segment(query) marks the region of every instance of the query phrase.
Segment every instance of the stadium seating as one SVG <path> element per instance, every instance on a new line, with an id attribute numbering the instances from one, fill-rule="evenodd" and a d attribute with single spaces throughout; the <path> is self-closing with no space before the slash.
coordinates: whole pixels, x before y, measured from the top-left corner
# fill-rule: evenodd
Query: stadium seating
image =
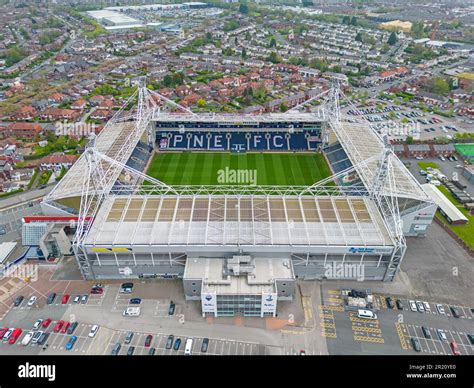
<path id="1" fill-rule="evenodd" d="M 126 164 L 128 166 L 138 171 L 143 172 L 147 163 L 149 158 L 150 158 L 151 152 L 149 149 L 148 145 L 140 141 L 134 149 L 129 159 Z"/>
<path id="2" fill-rule="evenodd" d="M 211 131 L 162 131 L 157 132 L 157 140 L 160 150 L 200 150 L 223 151 L 239 152 L 252 151 L 303 151 L 316 150 L 319 146 L 321 142 L 319 129 L 311 129 L 313 130 L 277 131 Z"/>
<path id="3" fill-rule="evenodd" d="M 351 167 L 352 164 L 343 148 L 340 143 L 337 143 L 327 147 L 323 150 L 331 167 L 333 172 L 336 174 Z M 359 186 L 363 184 L 358 177 L 354 180 L 349 179 L 345 181 L 341 178 L 339 184 L 343 190 L 344 187 L 355 186 Z"/>

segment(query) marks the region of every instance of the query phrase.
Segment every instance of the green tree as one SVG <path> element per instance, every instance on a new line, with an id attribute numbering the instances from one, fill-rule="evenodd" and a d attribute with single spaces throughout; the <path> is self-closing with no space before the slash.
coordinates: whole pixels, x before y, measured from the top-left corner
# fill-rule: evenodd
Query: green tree
<path id="1" fill-rule="evenodd" d="M 239 12 L 243 14 L 248 14 L 249 10 L 248 5 L 243 3 L 241 3 L 239 7 Z"/>
<path id="2" fill-rule="evenodd" d="M 269 46 L 270 48 L 275 47 L 276 47 L 276 41 L 274 37 L 272 37 L 270 41 Z"/>
<path id="3" fill-rule="evenodd" d="M 350 25 L 357 26 L 357 18 L 354 16 L 353 15 L 350 21 Z"/>
<path id="4" fill-rule="evenodd" d="M 281 103 L 279 108 L 281 112 L 285 112 L 289 109 L 286 103 L 282 102 L 284 103 Z"/>
<path id="5" fill-rule="evenodd" d="M 413 144 L 413 136 L 408 135 L 406 138 L 406 144 Z"/>
<path id="6" fill-rule="evenodd" d="M 197 102 L 198 107 L 202 107 L 201 108 L 205 106 L 206 105 L 206 101 L 203 99 L 199 99 Z"/>
<path id="7" fill-rule="evenodd" d="M 390 35 L 390 36 L 387 42 L 388 44 L 393 46 L 394 45 L 398 42 L 398 38 L 395 32 L 392 32 Z"/>
<path id="8" fill-rule="evenodd" d="M 248 58 L 247 57 L 247 53 L 245 48 L 243 48 L 241 52 L 241 57 L 244 59 Z"/>
<path id="9" fill-rule="evenodd" d="M 267 59 L 268 61 L 273 63 L 277 63 L 281 62 L 281 59 L 276 52 L 272 52 Z"/>
<path id="10" fill-rule="evenodd" d="M 363 41 L 362 34 L 359 32 L 358 32 L 355 38 L 355 42 L 356 41 L 362 42 Z"/>

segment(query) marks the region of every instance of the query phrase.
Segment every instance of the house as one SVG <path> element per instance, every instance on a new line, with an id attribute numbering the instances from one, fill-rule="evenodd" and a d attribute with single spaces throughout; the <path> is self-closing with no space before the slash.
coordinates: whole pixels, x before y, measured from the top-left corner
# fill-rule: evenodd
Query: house
<path id="1" fill-rule="evenodd" d="M 438 106 L 442 105 L 446 103 L 446 99 L 442 96 L 433 93 L 425 92 L 419 92 L 417 96 L 418 99 L 429 105 L 436 105 Z"/>
<path id="2" fill-rule="evenodd" d="M 98 109 L 92 113 L 90 117 L 94 120 L 106 120 L 110 118 L 112 114 L 112 112 L 111 110 L 103 109 Z"/>
<path id="3" fill-rule="evenodd" d="M 48 99 L 48 100 L 53 106 L 57 106 L 61 104 L 63 102 L 67 100 L 67 96 L 65 94 L 61 93 L 53 93 Z"/>
<path id="4" fill-rule="evenodd" d="M 43 120 L 67 120 L 74 121 L 80 116 L 80 112 L 76 110 L 71 109 L 49 108 L 47 110 L 42 113 L 40 115 Z"/>
<path id="5" fill-rule="evenodd" d="M 5 137 L 11 136 L 17 138 L 27 139 L 31 139 L 38 135 L 42 133 L 42 128 L 40 124 L 34 123 L 19 122 L 15 122 L 2 129 L 2 136 Z"/>
<path id="6" fill-rule="evenodd" d="M 183 97 L 191 93 L 191 88 L 187 85 L 180 85 L 176 87 L 176 93 L 179 97 Z"/>
<path id="7" fill-rule="evenodd" d="M 89 101 L 92 106 L 98 106 L 101 102 L 105 100 L 105 97 L 101 95 L 95 95 L 90 98 Z"/>
<path id="8" fill-rule="evenodd" d="M 13 170 L 13 168 L 10 163 L 6 160 L 0 160 L 0 178 L 5 181 L 11 179 L 11 174 Z"/>
<path id="9" fill-rule="evenodd" d="M 59 170 L 63 168 L 69 169 L 76 161 L 76 157 L 74 155 L 56 154 L 52 154 L 54 155 L 49 155 L 41 159 L 39 166 L 39 170 Z"/>
<path id="10" fill-rule="evenodd" d="M 102 110 L 109 110 L 113 109 L 114 105 L 115 105 L 113 100 L 109 99 L 105 99 L 99 104 L 97 109 Z"/>
<path id="11" fill-rule="evenodd" d="M 32 106 L 22 106 L 17 112 L 12 115 L 12 119 L 17 120 L 23 120 L 30 121 L 34 119 L 38 114 L 37 110 Z"/>
<path id="12" fill-rule="evenodd" d="M 85 109 L 87 105 L 87 102 L 83 99 L 79 99 L 75 101 L 71 104 L 71 109 L 75 110 L 79 110 L 81 111 Z"/>

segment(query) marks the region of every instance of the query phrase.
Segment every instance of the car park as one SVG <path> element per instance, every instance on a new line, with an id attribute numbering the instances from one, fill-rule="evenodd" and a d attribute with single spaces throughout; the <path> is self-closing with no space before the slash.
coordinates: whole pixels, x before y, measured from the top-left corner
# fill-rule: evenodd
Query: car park
<path id="1" fill-rule="evenodd" d="M 99 325 L 93 325 L 88 335 L 88 337 L 93 338 L 94 338 L 98 331 L 100 327 Z"/>
<path id="2" fill-rule="evenodd" d="M 70 295 L 68 294 L 64 294 L 61 301 L 62 304 L 67 304 L 70 297 Z"/>
<path id="3" fill-rule="evenodd" d="M 145 340 L 144 346 L 146 347 L 150 347 L 153 337 L 152 335 L 148 335 Z"/>
<path id="4" fill-rule="evenodd" d="M 124 343 L 126 344 L 130 344 L 133 338 L 134 334 L 133 332 L 128 332 L 125 338 Z"/>
<path id="5" fill-rule="evenodd" d="M 47 304 L 52 304 L 54 301 L 56 297 L 56 293 L 51 293 L 50 295 L 49 293 L 47 300 Z"/>
<path id="6" fill-rule="evenodd" d="M 135 348 L 134 346 L 130 346 L 128 349 L 127 354 L 128 355 L 130 356 L 134 354 Z"/>
<path id="7" fill-rule="evenodd" d="M 416 352 L 420 352 L 421 350 L 421 346 L 417 338 L 411 337 L 410 340 L 411 343 L 413 348 Z"/>
<path id="8" fill-rule="evenodd" d="M 175 342 L 174 343 L 173 349 L 177 351 L 178 350 L 179 350 L 181 344 L 181 340 L 180 338 L 176 338 Z"/>
<path id="9" fill-rule="evenodd" d="M 38 330 L 40 328 L 43 321 L 42 319 L 38 319 L 37 322 L 36 320 L 32 327 L 33 330 Z"/>
<path id="10" fill-rule="evenodd" d="M 53 332 L 58 333 L 61 329 L 64 324 L 64 320 L 61 320 L 57 322 L 53 329 Z"/>
<path id="11" fill-rule="evenodd" d="M 437 329 L 437 333 L 440 340 L 444 342 L 447 342 L 447 338 L 446 334 L 443 330 L 439 329 Z"/>
<path id="12" fill-rule="evenodd" d="M 422 302 L 420 301 L 416 301 L 417 310 L 421 313 L 425 312 L 424 311 L 424 306 Z"/>
<path id="13" fill-rule="evenodd" d="M 29 344 L 34 334 L 34 332 L 32 331 L 28 332 L 27 332 L 25 336 L 23 338 L 21 342 L 21 345 L 26 346 Z"/>
<path id="14" fill-rule="evenodd" d="M 174 338 L 174 336 L 173 335 L 169 335 L 165 346 L 166 349 L 171 349 L 173 344 Z"/>
<path id="15" fill-rule="evenodd" d="M 436 304 L 436 307 L 439 314 L 444 315 L 445 315 L 445 311 L 444 306 L 440 304 Z"/>
<path id="16" fill-rule="evenodd" d="M 417 306 L 415 302 L 416 301 L 410 300 L 409 299 L 410 310 L 414 312 L 417 312 L 418 311 Z"/>
<path id="17" fill-rule="evenodd" d="M 37 331 L 33 334 L 31 342 L 32 344 L 36 344 L 43 333 L 43 331 Z"/>
<path id="18" fill-rule="evenodd" d="M 37 300 L 37 298 L 34 294 L 33 296 L 31 296 L 27 303 L 27 306 L 30 307 L 36 304 Z"/>
<path id="19" fill-rule="evenodd" d="M 67 333 L 68 327 L 69 329 L 70 323 L 68 322 L 64 322 L 64 325 L 62 327 L 60 332 L 63 333 Z"/>
<path id="20" fill-rule="evenodd" d="M 424 326 L 422 326 L 422 331 L 425 338 L 430 339 L 432 338 L 430 330 L 428 328 Z"/>
<path id="21" fill-rule="evenodd" d="M 458 344 L 454 341 L 451 341 L 450 343 L 450 347 L 453 354 L 454 355 L 461 355 Z"/>
<path id="22" fill-rule="evenodd" d="M 42 327 L 44 328 L 47 328 L 50 324 L 52 321 L 52 319 L 50 318 L 45 319 L 42 323 Z"/>
<path id="23" fill-rule="evenodd" d="M 402 310 L 403 310 L 403 302 L 399 299 L 397 299 L 396 302 L 397 309 Z"/>
<path id="24" fill-rule="evenodd" d="M 20 306 L 20 305 L 24 299 L 25 298 L 21 295 L 20 295 L 16 297 L 14 301 L 14 306 L 16 307 Z"/>
<path id="25" fill-rule="evenodd" d="M 71 336 L 65 347 L 66 350 L 70 350 L 72 349 L 74 345 L 77 340 L 77 336 Z"/>
<path id="26" fill-rule="evenodd" d="M 456 307 L 452 306 L 450 306 L 450 309 L 453 317 L 458 318 L 462 317 L 460 312 Z"/>
<path id="27" fill-rule="evenodd" d="M 118 355 L 120 351 L 121 347 L 121 344 L 120 343 L 116 343 L 112 349 L 111 354 L 112 355 Z"/>
<path id="28" fill-rule="evenodd" d="M 204 338 L 202 342 L 201 348 L 201 352 L 203 353 L 206 353 L 208 349 L 209 342 L 209 338 Z"/>
<path id="29" fill-rule="evenodd" d="M 71 323 L 67 330 L 67 334 L 73 334 L 73 333 L 77 327 L 78 325 L 78 321 L 77 323 L 76 321 Z"/>

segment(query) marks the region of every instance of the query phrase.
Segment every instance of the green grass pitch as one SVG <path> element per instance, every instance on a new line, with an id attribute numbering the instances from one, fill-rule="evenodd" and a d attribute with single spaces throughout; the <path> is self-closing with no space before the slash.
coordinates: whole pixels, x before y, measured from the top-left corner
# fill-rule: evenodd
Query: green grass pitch
<path id="1" fill-rule="evenodd" d="M 222 170 L 232 171 L 256 171 L 256 185 L 290 186 L 308 186 L 331 175 L 330 169 L 323 155 L 319 153 L 245 153 L 239 154 L 212 152 L 203 153 L 199 152 L 192 153 L 188 152 L 182 153 L 156 153 L 153 158 L 146 174 L 170 185 L 208 185 L 231 184 L 247 184 L 243 182 L 228 182 L 224 183 L 218 178 L 222 176 Z"/>

